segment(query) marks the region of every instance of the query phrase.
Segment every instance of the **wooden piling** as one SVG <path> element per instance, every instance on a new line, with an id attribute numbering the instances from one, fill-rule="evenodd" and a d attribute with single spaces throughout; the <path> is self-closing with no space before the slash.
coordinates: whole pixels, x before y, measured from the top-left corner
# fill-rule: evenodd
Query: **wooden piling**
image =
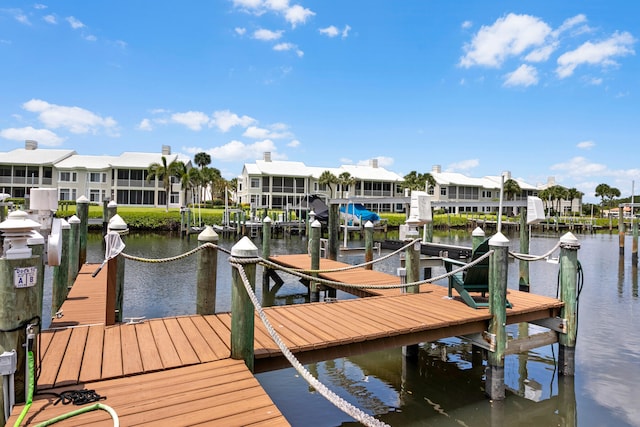
<path id="1" fill-rule="evenodd" d="M 41 255 L 28 255 L 24 258 L 18 259 L 0 258 L 0 306 L 0 353 L 16 350 L 17 356 L 17 370 L 14 376 L 16 402 L 25 402 L 25 380 L 26 353 L 23 345 L 25 344 L 27 323 L 37 324 L 35 318 L 40 317 L 42 312 L 43 284 L 41 272 L 44 268 Z M 0 392 L 0 408 L 4 408 L 4 393 Z M 37 339 L 33 346 L 36 352 Z M 0 383 L 0 391 L 5 387 Z M 34 332 L 40 332 L 38 327 Z"/>
<path id="2" fill-rule="evenodd" d="M 333 260 L 337 260 L 339 249 L 340 244 L 339 235 L 340 224 L 339 215 L 339 205 L 334 203 L 329 205 L 328 234 L 328 259 Z"/>
<path id="3" fill-rule="evenodd" d="M 520 211 L 520 253 L 527 254 L 529 253 L 530 239 L 528 226 L 526 222 L 527 212 L 527 208 L 523 207 Z M 519 290 L 525 292 L 530 292 L 530 286 L 529 261 L 525 260 L 519 260 Z"/>
<path id="4" fill-rule="evenodd" d="M 472 249 L 474 250 L 485 240 L 486 236 L 485 231 L 479 227 L 476 227 L 472 232 Z"/>
<path id="5" fill-rule="evenodd" d="M 69 266 L 67 287 L 71 289 L 79 271 L 79 246 L 80 220 L 75 214 L 69 218 L 70 231 L 69 246 Z"/>
<path id="6" fill-rule="evenodd" d="M 271 236 L 271 232 L 272 220 L 266 214 L 262 221 L 262 257 L 267 260 L 270 256 Z M 262 285 L 263 295 L 269 291 L 269 277 L 270 273 L 268 267 L 263 267 L 262 278 Z"/>
<path id="7" fill-rule="evenodd" d="M 203 315 L 215 314 L 216 295 L 217 283 L 217 257 L 218 249 L 208 247 L 198 251 L 197 262 L 197 284 L 196 307 L 196 313 Z M 207 225 L 203 231 L 198 236 L 198 241 L 199 245 L 210 243 L 217 245 L 219 239 L 218 235 L 212 227 Z"/>
<path id="8" fill-rule="evenodd" d="M 632 264 L 637 266 L 638 262 L 638 224 L 632 219 L 633 223 L 632 228 L 633 237 L 632 250 Z"/>
<path id="9" fill-rule="evenodd" d="M 625 227 L 622 209 L 620 209 L 620 214 L 618 219 L 618 223 L 619 245 L 619 253 L 621 256 L 624 255 L 625 237 Z"/>
<path id="10" fill-rule="evenodd" d="M 405 249 L 405 261 L 406 283 L 412 283 L 420 281 L 419 273 L 419 269 L 421 250 L 421 243 L 416 241 Z M 411 345 L 402 346 L 402 353 L 405 358 L 410 358 L 414 359 L 418 357 L 419 349 L 419 344 L 413 344 Z M 419 285 L 414 285 L 406 287 L 406 293 L 420 293 Z M 418 237 L 418 232 L 407 232 L 407 239 L 416 238 Z M 407 243 L 411 240 L 406 240 L 405 243 Z"/>
<path id="11" fill-rule="evenodd" d="M 504 361 L 507 337 L 506 330 L 506 298 L 508 271 L 508 249 L 509 241 L 501 232 L 497 232 L 489 241 L 489 248 L 494 251 L 489 260 L 489 311 L 492 317 L 489 323 L 489 333 L 495 340 L 495 350 L 488 353 L 486 376 L 485 393 L 493 400 L 504 400 L 505 396 L 504 369 Z"/>
<path id="12" fill-rule="evenodd" d="M 124 283 L 125 271 L 125 259 L 122 254 L 118 254 L 115 258 L 117 258 L 117 266 L 115 288 L 115 322 L 122 322 L 123 318 Z M 116 214 L 110 219 L 108 228 L 109 232 L 114 232 L 118 234 L 123 241 L 128 231 L 128 226 L 118 214 Z"/>
<path id="13" fill-rule="evenodd" d="M 561 317 L 566 320 L 566 333 L 559 335 L 559 353 L 558 370 L 560 375 L 571 376 L 575 375 L 575 349 L 577 334 L 578 322 L 578 258 L 577 253 L 580 246 L 579 242 L 573 234 L 569 232 L 561 237 L 560 244 L 560 289 L 561 299 L 564 305 L 561 311 Z"/>
<path id="14" fill-rule="evenodd" d="M 311 226 L 311 238 L 309 242 L 311 249 L 311 270 L 319 270 L 320 266 L 320 249 L 321 227 L 321 223 L 315 219 Z M 318 283 L 312 280 L 309 284 L 309 292 L 310 302 L 318 302 L 320 298 L 319 287 Z M 319 274 L 315 272 L 310 274 L 316 278 Z"/>
<path id="15" fill-rule="evenodd" d="M 78 248 L 79 254 L 78 265 L 80 267 L 86 263 L 87 255 L 87 247 L 88 225 L 88 218 L 89 200 L 84 196 L 80 196 L 76 201 L 77 215 L 80 220 L 79 235 L 79 244 Z"/>
<path id="16" fill-rule="evenodd" d="M 69 250 L 71 226 L 66 220 L 61 220 L 61 229 L 60 233 L 61 245 L 61 251 L 60 264 L 53 267 L 52 296 L 52 301 L 51 314 L 53 318 L 62 305 L 68 294 L 69 272 Z"/>
<path id="17" fill-rule="evenodd" d="M 365 263 L 373 262 L 373 242 L 374 226 L 371 221 L 367 221 L 364 226 L 365 232 Z M 365 269 L 369 270 L 373 270 L 373 266 L 374 265 L 370 264 L 365 265 Z"/>
<path id="18" fill-rule="evenodd" d="M 234 267 L 232 270 L 232 295 L 231 350 L 231 358 L 244 360 L 246 365 L 250 371 L 254 372 L 254 307 L 244 286 L 242 278 L 238 270 Z M 248 258 L 257 258 L 257 247 L 253 244 L 249 238 L 245 236 L 231 248 L 231 257 L 240 260 Z M 255 291 L 256 263 L 241 264 L 242 265 L 253 291 Z"/>

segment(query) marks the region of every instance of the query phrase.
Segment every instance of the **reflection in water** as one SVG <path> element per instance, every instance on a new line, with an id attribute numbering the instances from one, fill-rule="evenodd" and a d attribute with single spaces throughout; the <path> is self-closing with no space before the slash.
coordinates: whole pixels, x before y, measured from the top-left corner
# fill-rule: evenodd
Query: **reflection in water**
<path id="1" fill-rule="evenodd" d="M 629 256 L 619 256 L 617 235 L 599 234 L 595 235 L 577 235 L 581 245 L 578 255 L 584 272 L 585 284 L 580 299 L 580 324 L 576 356 L 576 378 L 558 378 L 555 357 L 557 346 L 546 346 L 522 355 L 507 356 L 505 363 L 506 400 L 501 404 L 489 402 L 484 393 L 484 364 L 470 345 L 456 338 L 421 344 L 416 361 L 404 359 L 400 348 L 316 363 L 308 367 L 320 380 L 344 399 L 378 417 L 392 426 L 544 426 L 548 425 L 574 427 L 578 425 L 617 426 L 640 426 L 640 409 L 636 404 L 637 386 L 640 382 L 640 316 L 637 267 L 628 262 Z M 125 316 L 160 317 L 195 313 L 195 256 L 176 263 L 157 265 L 126 262 Z M 358 425 L 317 393 L 291 368 L 256 375 L 258 379 L 292 425 L 317 426 Z M 125 253 L 157 258 L 181 254 L 197 245 L 196 239 L 187 240 L 148 233 L 127 236 Z M 558 264 L 530 263 L 531 292 L 555 297 L 558 284 Z M 274 294 L 261 296 L 262 286 L 256 286 L 258 298 L 269 305 L 307 302 L 306 288 L 295 278 L 284 275 L 285 284 Z M 230 311 L 230 270 L 226 254 L 219 253 L 217 311 Z M 306 240 L 297 236 L 273 240 L 272 253 L 306 253 Z M 542 254 L 555 245 L 560 234 L 532 236 L 531 254 Z M 433 242 L 470 246 L 470 237 L 467 232 L 436 233 Z M 101 236 L 90 235 L 88 246 L 88 262 L 102 262 Z M 509 263 L 509 288 L 518 289 L 518 271 L 516 263 Z M 361 263 L 364 255 L 351 251 L 338 259 L 350 263 Z M 535 332 L 518 325 L 510 325 L 509 334 L 516 336 Z M 395 274 L 397 265 L 390 261 L 375 268 Z M 519 251 L 518 236 L 510 236 L 510 250 Z M 221 239 L 222 247 L 230 248 L 234 241 Z M 434 268 L 434 277 L 444 272 Z"/>

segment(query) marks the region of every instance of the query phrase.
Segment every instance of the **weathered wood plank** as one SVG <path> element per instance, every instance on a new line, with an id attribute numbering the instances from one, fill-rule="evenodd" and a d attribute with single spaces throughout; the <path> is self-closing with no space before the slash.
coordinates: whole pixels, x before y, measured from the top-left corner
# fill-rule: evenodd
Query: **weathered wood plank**
<path id="1" fill-rule="evenodd" d="M 88 327 L 80 327 L 71 330 L 71 336 L 60 367 L 56 380 L 56 384 L 60 385 L 75 384 L 78 382 L 80 369 L 85 347 L 88 331 Z"/>
<path id="2" fill-rule="evenodd" d="M 143 365 L 135 325 L 129 325 L 125 324 L 119 326 L 120 330 L 123 360 L 122 362 L 124 375 L 131 375 L 143 372 Z"/>
<path id="3" fill-rule="evenodd" d="M 139 343 L 139 347 L 142 365 L 144 372 L 149 372 L 159 370 L 163 368 L 163 364 L 157 347 L 154 338 L 150 325 L 146 323 L 135 324 L 136 333 Z"/>
<path id="4" fill-rule="evenodd" d="M 102 368 L 102 379 L 118 377 L 123 375 L 122 350 L 120 332 L 120 326 L 110 326 L 105 328 L 104 333 L 103 361 Z"/>
<path id="5" fill-rule="evenodd" d="M 164 324 L 171 338 L 173 345 L 177 352 L 181 362 L 181 366 L 192 364 L 201 362 L 192 347 L 190 342 L 186 337 L 177 319 L 175 318 L 164 318 Z"/>
<path id="6" fill-rule="evenodd" d="M 163 366 L 165 369 L 180 366 L 181 364 L 180 358 L 162 319 L 156 319 L 148 322 L 150 326 Z"/>
<path id="7" fill-rule="evenodd" d="M 82 365 L 80 370 L 79 381 L 83 382 L 96 381 L 102 377 L 102 363 L 104 340 L 104 325 L 88 327 L 88 334 L 84 352 Z"/>

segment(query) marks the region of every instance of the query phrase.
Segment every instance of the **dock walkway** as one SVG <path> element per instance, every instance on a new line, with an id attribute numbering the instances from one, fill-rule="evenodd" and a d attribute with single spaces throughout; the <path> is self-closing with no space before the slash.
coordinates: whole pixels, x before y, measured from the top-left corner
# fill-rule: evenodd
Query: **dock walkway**
<path id="1" fill-rule="evenodd" d="M 142 323 L 107 326 L 93 323 L 43 331 L 41 342 L 42 362 L 38 390 L 59 392 L 66 389 L 89 388 L 107 396 L 106 402 L 125 417 L 124 424 L 180 425 L 193 422 L 183 414 L 197 414 L 199 422 L 212 425 L 287 425 L 287 421 L 242 362 L 230 359 L 231 313 L 203 316 L 199 315 L 147 320 Z M 272 307 L 264 309 L 268 319 L 283 341 L 302 363 L 358 354 L 381 349 L 432 341 L 447 337 L 486 331 L 490 315 L 487 310 L 474 310 L 459 300 L 447 298 L 447 287 L 426 284 L 421 286 L 421 293 L 373 296 L 368 298 Z M 507 324 L 557 317 L 563 304 L 555 299 L 509 289 L 509 299 L 514 307 L 507 310 Z M 286 366 L 288 363 L 260 320 L 256 317 L 254 343 L 256 373 Z M 65 410 L 53 405 L 54 397 L 42 395 L 36 397 L 30 413 L 29 423 L 48 419 Z M 400 279 L 395 276 L 373 271 L 384 276 L 384 283 Z M 107 420 L 109 415 L 95 413 L 93 417 Z M 13 412 L 12 421 L 21 408 L 16 407 Z"/>

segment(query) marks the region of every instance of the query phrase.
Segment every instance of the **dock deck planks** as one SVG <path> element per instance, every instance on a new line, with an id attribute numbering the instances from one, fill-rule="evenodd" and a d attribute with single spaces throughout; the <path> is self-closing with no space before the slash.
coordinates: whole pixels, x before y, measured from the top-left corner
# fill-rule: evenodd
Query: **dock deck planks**
<path id="1" fill-rule="evenodd" d="M 189 413 L 189 423 L 195 420 L 214 425 L 245 425 L 251 423 L 270 425 L 287 425 L 286 421 L 242 362 L 230 360 L 231 314 L 227 313 L 173 317 L 107 326 L 86 315 L 70 318 L 75 308 L 65 313 L 67 327 L 56 326 L 42 332 L 41 345 L 42 359 L 38 391 L 59 391 L 64 389 L 90 388 L 109 397 L 107 403 L 123 416 L 125 425 L 143 425 L 158 424 L 181 425 L 186 422 L 183 414 Z M 265 314 L 280 337 L 302 363 L 333 358 L 486 330 L 490 315 L 488 310 L 474 309 L 457 299 L 447 298 L 447 288 L 426 283 L 418 294 L 387 293 L 383 296 L 264 308 Z M 507 310 L 507 324 L 558 316 L 563 303 L 556 299 L 508 289 L 513 308 Z M 256 313 L 254 343 L 257 372 L 289 365 Z M 43 395 L 35 400 L 28 423 L 44 420 L 66 411 L 51 405 L 50 397 Z M 93 290 L 102 286 L 90 281 L 91 287 L 74 286 L 76 292 L 70 301 L 91 301 L 91 311 L 95 310 L 95 300 L 78 294 L 81 289 Z M 79 424 L 109 422 L 107 413 L 84 414 Z M 400 278 L 376 271 L 380 283 L 387 284 Z M 357 271 L 362 283 L 373 283 L 363 277 L 372 270 Z M 14 416 L 20 412 L 20 406 L 13 410 Z"/>

